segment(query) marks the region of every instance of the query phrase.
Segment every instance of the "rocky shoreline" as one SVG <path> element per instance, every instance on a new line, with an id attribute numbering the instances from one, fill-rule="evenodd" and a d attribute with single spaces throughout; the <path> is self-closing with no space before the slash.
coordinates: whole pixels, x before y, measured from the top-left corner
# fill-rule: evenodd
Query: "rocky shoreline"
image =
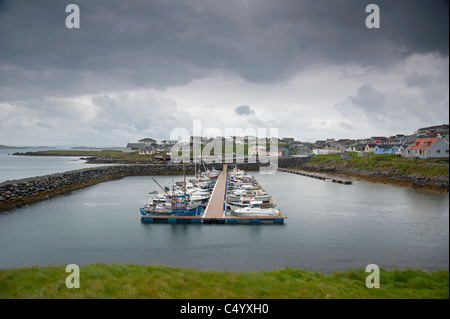
<path id="1" fill-rule="evenodd" d="M 195 168 L 195 164 L 188 164 L 184 166 L 180 164 L 152 164 L 148 165 L 140 164 L 122 165 L 104 166 L 77 170 L 28 178 L 0 183 L 0 211 L 6 210 L 47 199 L 53 196 L 112 179 L 121 178 L 126 176 L 161 175 L 182 175 L 183 169 L 188 173 L 194 173 Z M 288 158 L 284 159 L 279 159 L 279 166 L 285 167 L 298 166 L 304 163 L 308 159 L 298 158 Z M 258 170 L 260 166 L 267 166 L 259 163 L 244 163 L 237 165 L 239 168 L 250 171 Z M 221 170 L 223 165 L 218 163 L 213 164 L 206 164 L 207 169 L 212 167 Z M 230 164 L 231 167 L 236 164 Z"/>
<path id="2" fill-rule="evenodd" d="M 302 170 L 313 172 L 318 172 L 337 175 L 345 177 L 349 177 L 356 178 L 372 182 L 402 186 L 418 189 L 442 193 L 449 193 L 449 176 L 438 175 L 429 177 L 413 174 L 402 174 L 395 170 L 387 170 L 381 171 L 361 169 L 353 167 L 349 167 L 345 162 L 339 164 L 324 162 L 317 164 L 304 163 L 300 166 Z"/>

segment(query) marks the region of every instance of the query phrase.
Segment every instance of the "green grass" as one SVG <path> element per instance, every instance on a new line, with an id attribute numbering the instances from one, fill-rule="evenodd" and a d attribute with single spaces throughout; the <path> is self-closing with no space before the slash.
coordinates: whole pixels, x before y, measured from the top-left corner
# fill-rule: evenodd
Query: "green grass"
<path id="1" fill-rule="evenodd" d="M 319 299 L 326 298 L 349 299 L 377 298 L 402 299 L 416 298 L 437 299 L 449 299 L 449 271 L 428 273 L 418 270 L 390 271 L 380 270 L 380 288 L 369 289 L 364 285 L 368 273 L 363 270 L 345 271 L 327 275 L 290 268 L 264 272 L 237 273 L 222 271 L 198 271 L 182 268 L 174 268 L 162 266 L 120 265 L 93 264 L 80 267 L 80 288 L 68 289 L 65 284 L 66 277 L 70 274 L 65 272 L 65 266 L 34 266 L 30 268 L 6 269 L 0 271 L 0 299 L 9 298 L 95 298 L 103 299 L 112 298 L 142 298 L 175 299 L 189 298 L 198 299 L 232 299 L 236 298 L 251 299 Z"/>
<path id="2" fill-rule="evenodd" d="M 438 175 L 449 176 L 449 166 L 432 165 L 438 163 L 449 163 L 449 159 L 445 158 L 429 159 L 425 160 L 417 159 L 409 159 L 403 158 L 398 155 L 392 154 L 378 155 L 370 154 L 366 157 L 357 157 L 357 153 L 353 152 L 351 159 L 341 159 L 339 154 L 319 155 L 311 158 L 308 163 L 311 164 L 318 164 L 328 162 L 337 165 L 347 162 L 348 167 L 353 167 L 361 169 L 381 171 L 389 171 L 400 174 L 414 174 L 422 176 L 434 176 Z"/>

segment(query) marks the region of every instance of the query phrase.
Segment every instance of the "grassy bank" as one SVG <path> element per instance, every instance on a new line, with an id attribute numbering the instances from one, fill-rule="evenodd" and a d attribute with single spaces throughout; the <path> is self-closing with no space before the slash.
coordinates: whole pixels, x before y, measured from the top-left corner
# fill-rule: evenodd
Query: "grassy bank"
<path id="1" fill-rule="evenodd" d="M 128 153 L 120 150 L 62 150 L 49 150 L 45 151 L 34 152 L 49 156 L 55 155 L 58 156 L 95 156 L 108 157 L 118 159 L 134 159 L 138 158 L 141 159 L 147 157 L 151 157 L 149 156 L 139 155 L 137 151 Z"/>
<path id="2" fill-rule="evenodd" d="M 366 157 L 358 157 L 356 153 L 351 153 L 353 158 L 345 159 L 341 159 L 339 154 L 334 154 L 314 156 L 309 160 L 308 164 L 315 165 L 322 165 L 326 164 L 341 167 L 350 167 L 374 171 L 386 172 L 388 171 L 397 174 L 412 175 L 428 177 L 437 176 L 449 176 L 449 159 L 447 158 L 420 160 L 422 159 L 406 159 L 394 154 L 378 155 L 370 154 Z"/>
<path id="3" fill-rule="evenodd" d="M 88 157 L 88 163 L 111 163 L 134 164 L 138 163 L 143 164 L 159 163 L 159 161 L 155 161 L 154 155 L 160 155 L 162 154 L 146 155 L 140 155 L 138 151 L 130 152 L 124 152 L 120 150 L 48 150 L 46 151 L 41 151 L 21 153 L 15 153 L 12 155 L 39 156 L 65 156 Z"/>
<path id="4" fill-rule="evenodd" d="M 8 269 L 0 270 L 0 298 L 147 298 L 180 299 L 185 298 L 202 299 L 233 298 L 253 299 L 280 298 L 299 299 L 321 299 L 325 298 L 350 299 L 370 298 L 407 299 L 414 298 L 449 299 L 449 271 L 440 271 L 432 273 L 412 270 L 380 272 L 380 288 L 368 289 L 364 283 L 368 274 L 363 270 L 340 272 L 328 275 L 288 268 L 266 272 L 237 273 L 214 271 L 198 271 L 182 268 L 173 268 L 162 266 L 118 265 L 92 264 L 80 267 L 80 288 L 67 289 L 65 279 L 70 274 L 65 272 L 65 266 L 35 266 L 30 268 Z"/>

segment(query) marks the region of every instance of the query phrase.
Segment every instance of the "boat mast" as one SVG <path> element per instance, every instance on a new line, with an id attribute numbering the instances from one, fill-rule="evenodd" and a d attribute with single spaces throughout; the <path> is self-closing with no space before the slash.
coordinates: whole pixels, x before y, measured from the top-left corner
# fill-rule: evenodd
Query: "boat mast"
<path id="1" fill-rule="evenodd" d="M 171 204 L 172 208 L 172 210 L 173 212 L 175 208 L 174 204 L 175 206 L 175 199 L 174 188 L 175 184 L 174 186 L 174 181 L 173 179 L 172 192 L 172 206 Z"/>
<path id="2" fill-rule="evenodd" d="M 165 192 L 168 196 L 170 196 L 166 190 L 152 177 L 153 181 Z"/>
<path id="3" fill-rule="evenodd" d="M 186 197 L 186 175 L 185 164 L 183 161 L 183 177 L 184 193 Z"/>

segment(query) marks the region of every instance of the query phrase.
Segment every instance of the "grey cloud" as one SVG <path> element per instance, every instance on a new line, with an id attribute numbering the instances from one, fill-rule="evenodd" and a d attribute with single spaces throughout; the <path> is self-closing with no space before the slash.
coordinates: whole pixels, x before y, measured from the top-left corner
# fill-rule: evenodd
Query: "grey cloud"
<path id="1" fill-rule="evenodd" d="M 405 79 L 405 83 L 409 88 L 416 87 L 426 87 L 430 85 L 430 84 L 434 84 L 433 78 L 431 76 L 420 74 L 416 72 L 412 72 L 414 73 L 407 75 L 409 76 Z"/>
<path id="2" fill-rule="evenodd" d="M 370 1 L 347 0 L 322 2 L 289 0 L 277 1 L 246 1 L 246 6 L 240 1 L 215 2 L 205 1 L 126 1 L 121 2 L 77 0 L 81 13 L 81 29 L 71 30 L 65 28 L 65 6 L 73 1 L 47 1 L 4 1 L 0 15 L 0 65 L 16 65 L 30 70 L 53 69 L 74 72 L 92 72 L 98 77 L 122 83 L 126 86 L 165 86 L 186 83 L 195 78 L 203 77 L 210 70 L 222 69 L 231 71 L 251 82 L 272 82 L 286 79 L 315 62 L 340 63 L 357 63 L 387 67 L 404 53 L 437 51 L 448 55 L 448 1 L 378 1 L 382 16 L 382 27 L 378 30 L 368 30 L 365 26 L 365 7 Z M 65 78 L 56 71 L 53 75 L 55 82 L 79 82 L 78 77 Z"/>
<path id="3" fill-rule="evenodd" d="M 350 97 L 350 101 L 356 106 L 365 110 L 370 113 L 377 113 L 381 112 L 385 105 L 385 99 L 384 95 L 375 89 L 372 85 L 368 84 L 363 84 L 357 91 L 357 95 Z"/>
<path id="4" fill-rule="evenodd" d="M 181 114 L 175 101 L 155 100 L 149 91 L 145 99 L 127 96 L 128 91 L 153 90 L 163 92 L 167 88 L 184 85 L 196 80 L 223 74 L 255 84 L 271 87 L 279 86 L 318 64 L 327 66 L 344 65 L 362 66 L 367 72 L 384 70 L 391 71 L 391 67 L 411 54 L 435 52 L 448 60 L 448 0 L 377 0 L 381 13 L 381 29 L 369 31 L 365 26 L 365 6 L 374 1 L 366 0 L 315 1 L 305 0 L 241 0 L 218 1 L 195 0 L 181 1 L 158 0 L 144 1 L 76 0 L 0 1 L 0 104 L 14 105 L 15 110 L 7 121 L 31 118 L 36 115 L 37 125 L 46 125 L 48 119 L 83 116 L 83 108 L 72 102 L 72 98 L 91 96 L 95 109 L 94 127 L 108 132 L 119 126 L 132 128 L 156 135 L 181 125 L 189 126 L 190 114 Z M 420 98 L 409 94 L 395 96 L 394 92 L 380 91 L 377 85 L 369 81 L 346 99 L 335 104 L 348 119 L 340 127 L 357 120 L 382 120 L 389 116 L 400 118 L 418 118 L 425 105 L 448 105 L 448 87 L 437 82 L 448 83 L 448 72 L 440 79 L 427 83 L 429 75 L 411 72 L 402 84 L 420 91 Z M 262 111 L 244 107 L 236 110 L 240 120 L 262 127 L 275 126 L 273 119 L 265 119 Z M 65 6 L 73 2 L 79 5 L 81 12 L 81 29 L 70 30 L 65 27 Z M 426 120 L 441 119 L 431 112 Z M 381 108 L 386 112 L 384 116 L 376 114 Z M 61 100 L 66 101 L 62 107 L 56 103 Z M 205 104 L 214 105 L 214 101 L 210 100 Z M 445 110 L 440 114 L 449 115 Z"/>
<path id="5" fill-rule="evenodd" d="M 255 113 L 253 109 L 252 109 L 247 105 L 241 105 L 235 108 L 235 113 L 239 115 L 254 115 Z"/>
<path id="6" fill-rule="evenodd" d="M 354 130 L 355 128 L 354 126 L 346 122 L 341 122 L 340 121 L 339 126 L 342 128 L 346 130 Z"/>

